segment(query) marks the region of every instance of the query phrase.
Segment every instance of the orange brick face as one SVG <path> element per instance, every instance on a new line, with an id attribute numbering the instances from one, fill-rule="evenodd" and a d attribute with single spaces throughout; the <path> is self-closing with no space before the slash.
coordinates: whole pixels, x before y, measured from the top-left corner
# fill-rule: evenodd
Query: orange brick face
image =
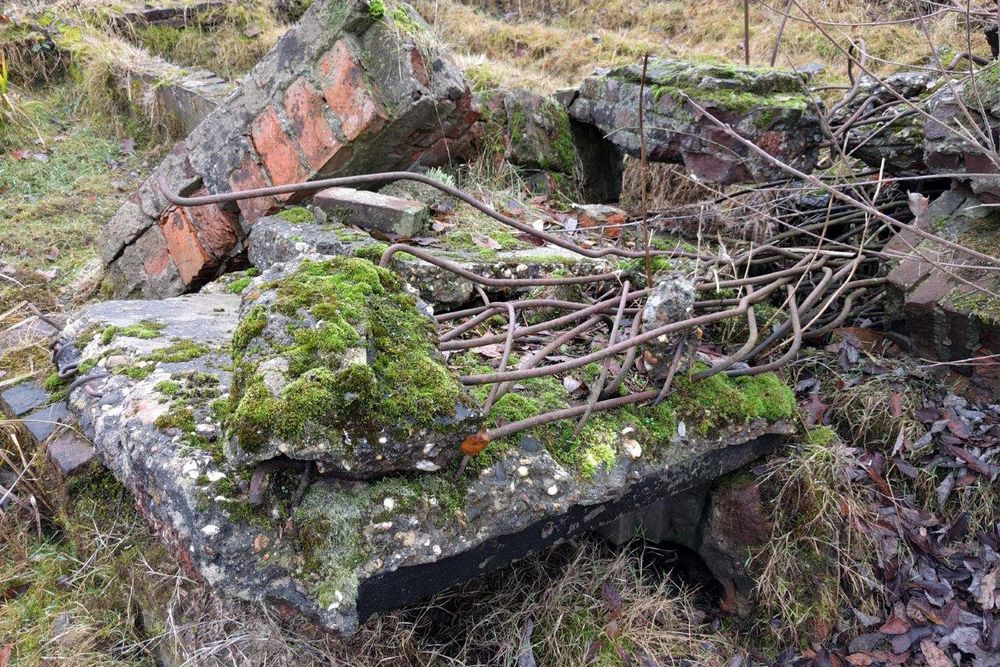
<path id="1" fill-rule="evenodd" d="M 343 133 L 348 141 L 352 140 L 364 133 L 375 132 L 383 126 L 387 116 L 382 106 L 371 94 L 364 79 L 361 67 L 347 45 L 339 40 L 320 62 L 320 70 L 327 83 L 324 87 L 323 94 L 329 107 L 341 120 Z"/>
<path id="2" fill-rule="evenodd" d="M 301 76 L 288 89 L 284 98 L 284 107 L 290 123 L 293 137 L 297 142 L 309 166 L 315 171 L 320 171 L 330 162 L 342 147 L 335 134 L 324 116 L 324 104 L 322 96 Z"/>
<path id="3" fill-rule="evenodd" d="M 203 248 L 197 236 L 196 230 L 184 209 L 171 208 L 161 220 L 161 230 L 167 245 L 170 256 L 174 263 L 181 279 L 185 285 L 191 284 L 207 267 L 215 265 L 215 261 Z"/>
<path id="4" fill-rule="evenodd" d="M 270 185 L 265 180 L 260 167 L 248 157 L 228 178 L 233 191 L 261 188 Z M 277 201 L 272 197 L 241 200 L 237 204 L 243 216 L 244 222 L 248 225 L 252 225 L 263 216 L 267 214 L 277 206 Z"/>
<path id="5" fill-rule="evenodd" d="M 286 184 L 305 180 L 309 175 L 301 163 L 296 143 L 283 131 L 276 109 L 269 107 L 254 120 L 251 126 L 251 136 L 254 146 L 274 184 Z"/>

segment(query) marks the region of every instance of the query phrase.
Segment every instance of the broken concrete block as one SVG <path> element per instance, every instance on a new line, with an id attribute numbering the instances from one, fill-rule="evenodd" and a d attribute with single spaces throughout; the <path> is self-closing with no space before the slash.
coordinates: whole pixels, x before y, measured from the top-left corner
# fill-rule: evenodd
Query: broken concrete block
<path id="1" fill-rule="evenodd" d="M 705 112 L 727 125 L 770 155 L 802 171 L 810 172 L 815 166 L 822 137 L 815 102 L 805 94 L 804 82 L 795 72 L 773 69 L 756 69 L 719 63 L 691 62 L 653 58 L 649 60 L 642 100 L 648 157 L 652 161 L 680 163 L 692 174 L 706 181 L 724 184 L 753 181 L 767 181 L 788 176 L 778 167 L 726 134 Z M 584 81 L 569 108 L 571 118 L 596 128 L 613 144 L 629 155 L 639 156 L 641 146 L 638 118 L 641 65 L 630 65 L 598 73 Z"/>
<path id="2" fill-rule="evenodd" d="M 1000 71 L 1000 63 L 995 62 L 979 71 L 970 83 L 945 85 L 925 103 L 931 117 L 924 124 L 924 160 L 930 173 L 947 174 L 959 173 L 990 174 L 966 179 L 973 194 L 986 203 L 1000 203 L 1000 171 L 991 157 L 992 148 L 983 145 L 981 141 L 969 141 L 966 137 L 977 136 L 984 131 L 989 133 L 1000 124 L 1000 95 L 995 84 L 996 78 Z M 970 116 L 981 126 L 978 130 L 968 128 Z"/>
<path id="3" fill-rule="evenodd" d="M 265 216 L 252 228 L 248 241 L 248 257 L 256 268 L 264 270 L 276 263 L 293 261 L 299 255 L 362 256 L 377 263 L 385 246 L 364 232 L 335 222 L 325 224 L 293 222 L 279 216 Z M 571 276 L 591 275 L 614 270 L 613 264 L 603 259 L 590 259 L 559 247 L 546 247 L 496 253 L 495 257 L 487 258 L 472 252 L 445 251 L 428 247 L 427 251 L 458 264 L 470 271 L 492 278 L 536 278 L 561 272 Z M 468 302 L 476 294 L 474 282 L 430 263 L 400 252 L 392 257 L 391 268 L 426 303 L 436 309 L 458 307 Z M 531 288 L 523 287 L 490 288 L 489 292 L 510 297 L 527 294 Z"/>
<path id="4" fill-rule="evenodd" d="M 556 100 L 522 89 L 499 89 L 477 94 L 482 116 L 482 121 L 486 126 L 485 133 L 498 132 L 504 148 L 504 158 L 513 165 L 530 169 L 553 171 L 569 175 L 575 174 L 580 169 L 580 160 L 575 147 L 570 124 L 570 119 L 565 107 Z"/>
<path id="5" fill-rule="evenodd" d="M 973 258 L 933 242 L 912 236 L 908 240 L 914 249 L 902 243 L 886 245 L 902 255 L 888 274 L 887 292 L 890 302 L 887 312 L 893 326 L 905 330 L 913 347 L 912 352 L 922 357 L 949 362 L 982 358 L 977 362 L 968 364 L 952 363 L 949 368 L 970 378 L 974 389 L 993 401 L 1000 396 L 1000 363 L 989 357 L 1000 353 L 1000 281 L 996 272 L 980 269 L 963 269 L 961 276 L 979 287 L 979 291 L 950 275 L 941 266 L 979 263 Z M 1000 222 L 981 199 L 950 190 L 929 204 L 917 220 L 916 224 L 954 242 L 987 251 L 1000 247 Z"/>
<path id="6" fill-rule="evenodd" d="M 320 472 L 351 478 L 365 478 L 403 471 L 437 471 L 457 456 L 462 442 L 480 429 L 482 418 L 475 403 L 467 394 L 438 351 L 433 320 L 418 310 L 415 298 L 406 292 L 396 275 L 361 258 L 328 258 L 275 266 L 257 278 L 241 310 L 241 320 L 233 347 L 235 372 L 228 456 L 237 465 L 267 461 L 278 456 L 316 463 Z"/>
<path id="7" fill-rule="evenodd" d="M 693 316 L 696 293 L 693 283 L 677 273 L 659 277 L 645 305 L 642 326 L 644 332 L 659 328 L 670 323 L 683 321 Z M 649 375 L 655 379 L 662 380 L 666 378 L 677 354 L 680 354 L 675 372 L 682 373 L 690 367 L 697 347 L 697 340 L 689 330 L 659 336 L 644 346 L 643 356 Z"/>
<path id="8" fill-rule="evenodd" d="M 418 236 L 426 230 L 430 212 L 426 205 L 418 201 L 350 188 L 329 188 L 314 194 L 313 204 L 326 212 L 338 222 L 356 226 L 369 231 L 378 231 L 388 235 L 407 237 Z"/>
<path id="9" fill-rule="evenodd" d="M 155 301 L 117 301 L 91 305 L 69 323 L 63 334 L 80 349 L 82 361 L 110 374 L 69 396 L 73 413 L 102 460 L 135 496 L 139 507 L 173 558 L 191 579 L 223 596 L 268 603 L 290 614 L 301 614 L 326 631 L 348 634 L 368 617 L 402 606 L 600 526 L 631 510 L 711 483 L 714 479 L 776 450 L 792 430 L 749 412 L 732 420 L 692 426 L 687 437 L 678 436 L 675 412 L 666 404 L 620 415 L 594 415 L 595 439 L 582 442 L 581 460 L 573 464 L 557 461 L 562 443 L 547 441 L 557 431 L 491 444 L 492 457 L 458 481 L 450 471 L 389 473 L 376 479 L 348 480 L 337 474 L 303 480 L 291 470 L 277 470 L 262 505 L 250 504 L 249 469 L 227 455 L 226 431 L 235 423 L 229 407 L 247 392 L 245 363 L 274 379 L 283 372 L 279 363 L 267 364 L 264 341 L 278 342 L 281 328 L 258 320 L 253 310 L 295 324 L 297 335 L 285 334 L 289 368 L 315 351 L 359 333 L 353 326 L 315 337 L 320 317 L 377 308 L 377 299 L 362 301 L 367 281 L 326 274 L 320 262 L 300 268 L 316 272 L 300 290 L 266 289 L 272 277 L 264 276 L 245 290 L 248 300 L 241 323 L 237 314 L 238 295 L 198 294 Z M 354 295 L 337 306 L 312 289 L 329 278 Z M 357 369 L 374 366 L 365 353 L 342 352 L 341 364 Z M 386 274 L 359 260 L 340 260 L 379 280 Z M 773 418 L 789 418 L 794 412 L 794 398 L 785 387 L 787 410 Z M 293 397 L 310 406 L 318 394 L 302 391 Z M 282 412 L 280 429 L 294 424 L 297 413 Z M 368 336 L 380 336 L 377 318 L 369 318 Z M 232 339 L 246 358 L 231 359 Z M 676 525 L 688 525 L 697 518 L 676 516 Z M 108 364 L 110 356 L 125 357 L 125 363 Z M 690 504 L 673 505 L 678 513 L 688 512 Z M 344 455 L 356 456 L 354 439 Z M 382 400 L 359 395 L 345 400 Z M 314 429 L 309 437 L 330 437 Z"/>
<path id="10" fill-rule="evenodd" d="M 164 177 L 171 189 L 187 194 L 218 193 L 323 177 L 441 165 L 467 151 L 478 112 L 462 73 L 419 16 L 403 4 L 399 11 L 377 16 L 365 0 L 316 0 L 296 26 L 287 32 L 246 78 L 240 87 L 209 115 L 122 206 L 102 232 L 99 244 L 116 296 L 168 297 L 199 287 L 223 271 L 228 261 L 242 251 L 244 237 L 257 221 L 290 196 L 243 200 L 237 205 L 178 211 L 164 199 L 157 185 Z"/>

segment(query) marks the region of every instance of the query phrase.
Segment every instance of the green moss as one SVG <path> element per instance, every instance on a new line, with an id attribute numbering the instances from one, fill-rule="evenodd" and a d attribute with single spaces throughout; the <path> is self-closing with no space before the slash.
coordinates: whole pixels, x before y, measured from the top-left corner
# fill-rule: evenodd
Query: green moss
<path id="1" fill-rule="evenodd" d="M 369 14 L 372 18 L 377 19 L 383 18 L 386 13 L 386 9 L 384 0 L 370 0 L 369 5 Z"/>
<path id="2" fill-rule="evenodd" d="M 229 402 L 225 399 L 216 399 L 211 403 L 210 408 L 212 414 L 215 419 L 221 423 L 225 423 L 229 415 Z"/>
<path id="3" fill-rule="evenodd" d="M 145 379 L 153 372 L 154 368 L 152 364 L 136 364 L 132 365 L 125 365 L 117 367 L 113 370 L 117 374 L 124 375 L 135 381 L 140 381 Z"/>
<path id="4" fill-rule="evenodd" d="M 378 242 L 369 246 L 358 248 L 355 252 L 355 256 L 359 258 L 366 259 L 374 264 L 378 264 L 382 255 L 389 246 L 386 243 Z"/>
<path id="5" fill-rule="evenodd" d="M 305 207 L 297 206 L 284 209 L 277 214 L 279 218 L 287 222 L 295 224 L 311 223 L 316 221 L 315 215 Z"/>
<path id="6" fill-rule="evenodd" d="M 243 277 L 235 280 L 231 283 L 227 289 L 228 292 L 235 294 L 241 294 L 250 284 L 253 278 L 247 277 Z"/>
<path id="7" fill-rule="evenodd" d="M 973 314 L 982 320 L 994 323 L 1000 323 L 1000 297 L 975 291 L 966 291 L 962 288 L 956 288 L 945 298 L 947 303 L 959 311 Z"/>
<path id="8" fill-rule="evenodd" d="M 390 14 L 394 26 L 406 33 L 410 35 L 416 35 L 421 32 L 421 26 L 418 22 L 410 13 L 405 6 L 399 5 L 391 10 Z"/>
<path id="9" fill-rule="evenodd" d="M 293 441 L 303 437 L 308 429 L 352 429 L 368 433 L 388 424 L 430 426 L 438 417 L 451 415 L 463 394 L 455 377 L 437 356 L 435 324 L 415 308 L 415 299 L 404 291 L 395 275 L 360 258 L 339 258 L 320 262 L 306 260 L 295 274 L 264 287 L 275 292 L 273 308 L 291 319 L 279 351 L 289 362 L 290 382 L 277 397 L 271 394 L 252 364 L 237 365 L 229 425 L 244 447 L 254 450 L 276 435 Z M 267 311 L 255 306 L 241 324 L 234 342 L 234 358 L 240 360 L 248 342 L 263 331 Z M 362 344 L 368 345 L 370 361 L 344 365 L 347 351 Z M 306 311 L 317 322 L 311 326 L 300 326 Z M 366 342 L 359 337 L 358 329 L 367 332 Z"/>
<path id="10" fill-rule="evenodd" d="M 42 386 L 46 391 L 53 392 L 60 390 L 67 383 L 66 379 L 59 377 L 58 372 L 53 372 L 43 381 Z"/>
<path id="11" fill-rule="evenodd" d="M 260 335 L 266 327 L 268 319 L 265 309 L 259 305 L 253 307 L 240 321 L 235 330 L 232 341 L 232 351 L 234 360 L 240 358 L 252 339 Z"/>
<path id="12" fill-rule="evenodd" d="M 196 425 L 194 413 L 190 408 L 179 402 L 170 407 L 168 412 L 162 415 L 155 420 L 154 424 L 157 428 L 165 430 L 175 428 L 184 433 L 193 433 Z"/>
<path id="13" fill-rule="evenodd" d="M 158 391 L 166 396 L 175 396 L 181 389 L 181 385 L 177 382 L 170 380 L 165 380 L 158 383 L 154 386 L 154 390 Z"/>
<path id="14" fill-rule="evenodd" d="M 118 336 L 123 336 L 144 339 L 151 339 L 156 338 L 161 334 L 159 333 L 166 325 L 162 323 L 153 322 L 145 320 L 136 324 L 123 327 L 109 325 L 102 330 L 101 337 L 101 342 L 105 345 L 109 344 Z"/>
<path id="15" fill-rule="evenodd" d="M 810 429 L 806 435 L 807 444 L 819 446 L 826 446 L 835 442 L 838 438 L 836 433 L 830 426 L 819 426 Z"/>
<path id="16" fill-rule="evenodd" d="M 793 418 L 797 410 L 794 395 L 790 388 L 772 373 L 734 378 L 729 378 L 722 372 L 702 380 L 693 380 L 687 377 L 677 378 L 670 400 L 680 418 L 699 435 L 706 436 L 717 427 L 729 423 L 740 423 L 759 418 L 774 421 Z"/>
<path id="17" fill-rule="evenodd" d="M 210 351 L 208 346 L 185 339 L 172 344 L 164 348 L 155 350 L 145 357 L 147 360 L 164 363 L 177 363 L 189 361 L 205 355 Z"/>

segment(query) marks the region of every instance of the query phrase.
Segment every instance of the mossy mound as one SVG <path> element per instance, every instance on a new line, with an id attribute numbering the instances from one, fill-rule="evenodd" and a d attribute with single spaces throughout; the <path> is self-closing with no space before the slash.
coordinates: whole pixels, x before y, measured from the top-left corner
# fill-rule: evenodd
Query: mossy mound
<path id="1" fill-rule="evenodd" d="M 233 338 L 234 379 L 228 427 L 235 440 L 232 452 L 237 460 L 263 460 L 282 454 L 294 458 L 317 461 L 323 468 L 362 477 L 410 469 L 437 470 L 454 457 L 464 437 L 478 430 L 480 419 L 474 405 L 438 353 L 434 324 L 392 273 L 360 258 L 336 258 L 317 261 L 306 259 L 281 274 L 266 274 L 248 289 L 240 324 Z"/>

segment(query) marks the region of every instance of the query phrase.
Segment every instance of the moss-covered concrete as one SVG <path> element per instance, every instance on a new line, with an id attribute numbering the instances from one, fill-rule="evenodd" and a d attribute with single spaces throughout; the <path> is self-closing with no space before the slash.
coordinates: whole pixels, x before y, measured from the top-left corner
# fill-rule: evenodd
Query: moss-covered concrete
<path id="1" fill-rule="evenodd" d="M 329 441 L 330 457 L 349 457 L 357 437 L 378 443 L 382 428 L 433 428 L 438 419 L 454 417 L 457 406 L 466 398 L 456 378 L 437 353 L 434 322 L 416 309 L 416 302 L 392 273 L 360 258 L 340 258 L 321 261 L 305 260 L 292 275 L 262 284 L 255 293 L 268 295 L 268 306 L 262 300 L 248 310 L 235 333 L 232 350 L 236 369 L 229 427 L 245 451 L 256 451 L 278 437 L 292 450 L 322 436 Z M 287 383 L 277 393 L 268 386 L 263 362 L 279 358 L 287 367 Z"/>

